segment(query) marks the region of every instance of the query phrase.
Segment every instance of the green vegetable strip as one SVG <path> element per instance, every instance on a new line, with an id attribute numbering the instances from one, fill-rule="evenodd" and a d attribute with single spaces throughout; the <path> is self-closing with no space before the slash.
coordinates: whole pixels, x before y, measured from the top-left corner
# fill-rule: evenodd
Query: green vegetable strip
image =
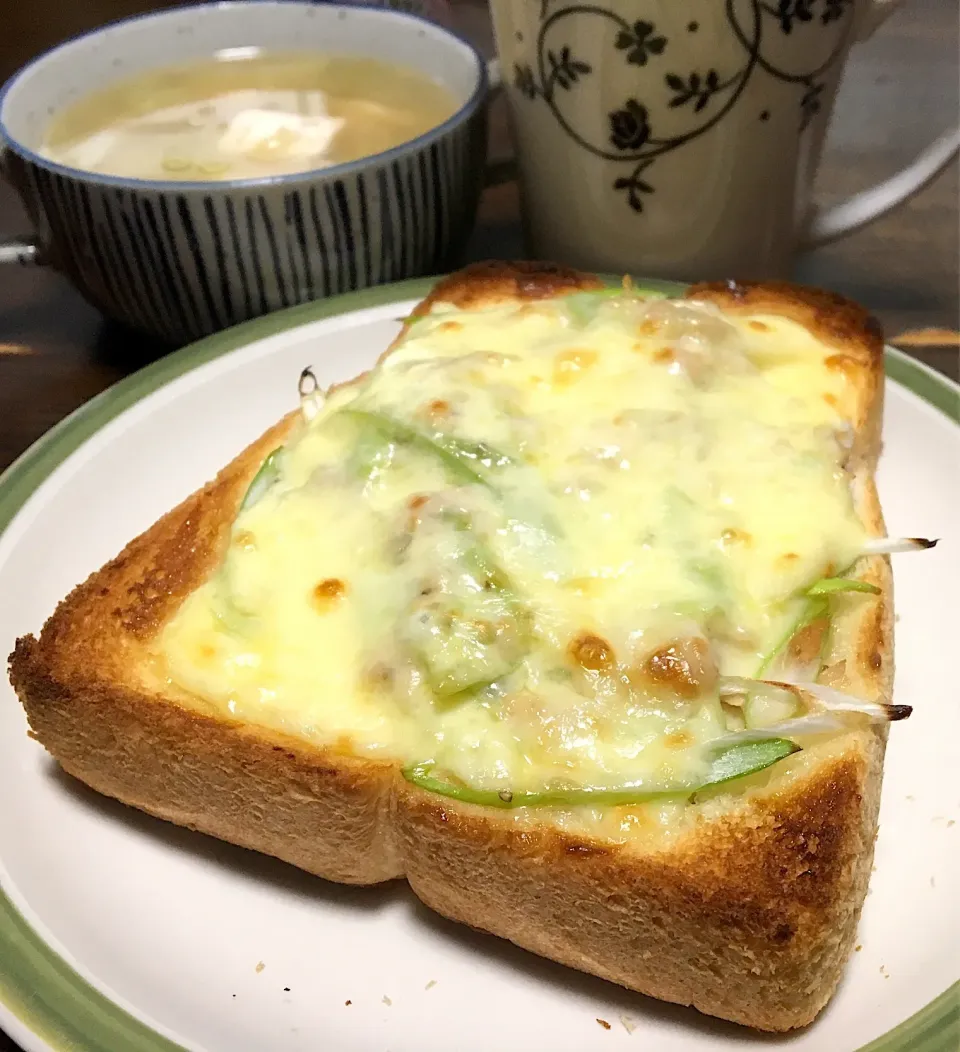
<path id="1" fill-rule="evenodd" d="M 720 751 L 713 760 L 708 779 L 699 789 L 704 789 L 720 785 L 738 778 L 763 770 L 776 762 L 801 750 L 800 746 L 788 739 L 774 738 L 751 742 L 746 741 Z"/>
<path id="2" fill-rule="evenodd" d="M 278 479 L 283 451 L 283 447 L 278 447 L 266 457 L 250 484 L 241 502 L 239 511 L 244 511 L 258 502 Z"/>
<path id="3" fill-rule="evenodd" d="M 220 603 L 220 608 L 217 615 L 229 631 L 238 634 L 242 633 L 244 626 L 253 615 L 253 611 L 246 611 L 236 602 L 233 584 L 233 574 L 234 562 L 232 556 L 232 549 L 228 551 L 218 572 L 217 592 Z M 285 447 L 281 446 L 270 453 L 264 460 L 247 489 L 238 509 L 238 514 L 255 505 L 278 480 Z"/>
<path id="4" fill-rule="evenodd" d="M 806 589 L 805 595 L 813 597 L 830 595 L 845 592 L 855 592 L 875 594 L 879 594 L 881 590 L 876 586 L 864 581 L 840 577 L 822 578 Z"/>
<path id="5" fill-rule="evenodd" d="M 802 614 L 791 626 L 775 645 L 765 656 L 756 673 L 756 678 L 761 678 L 778 655 L 789 642 L 801 629 L 827 615 L 829 608 L 827 600 L 821 596 L 808 599 Z"/>
<path id="6" fill-rule="evenodd" d="M 756 677 L 762 677 L 778 655 L 794 636 L 804 627 L 829 614 L 828 598 L 833 595 L 851 592 L 856 593 L 879 594 L 881 590 L 876 586 L 864 581 L 842 577 L 829 577 L 820 579 L 805 589 L 801 596 L 807 597 L 807 604 L 800 617 L 765 656 L 756 673 Z"/>
<path id="7" fill-rule="evenodd" d="M 494 554 L 480 538 L 471 535 L 471 544 L 462 556 L 461 566 L 483 590 L 489 584 L 490 592 L 481 591 L 472 612 L 463 598 L 448 595 L 438 608 L 421 614 L 435 630 L 411 640 L 411 645 L 426 668 L 431 689 L 437 697 L 447 700 L 461 700 L 465 694 L 489 685 L 515 669 L 529 648 L 530 615 Z M 477 625 L 478 620 L 484 622 L 491 620 L 500 624 L 505 634 L 497 639 L 485 641 Z M 469 523 L 460 530 L 471 532 Z"/>
<path id="8" fill-rule="evenodd" d="M 510 465 L 514 460 L 482 442 L 472 443 L 447 435 L 431 436 L 406 423 L 381 412 L 347 408 L 341 411 L 363 425 L 376 431 L 388 440 L 411 446 L 434 457 L 453 475 L 465 482 L 481 484 L 489 488 L 494 488 L 485 471 Z"/>
<path id="9" fill-rule="evenodd" d="M 598 308 L 605 302 L 622 293 L 622 288 L 605 288 L 597 290 L 574 293 L 564 297 L 564 303 L 572 319 L 576 325 L 583 327 L 590 323 L 596 315 Z"/>
<path id="10" fill-rule="evenodd" d="M 511 792 L 507 790 L 483 790 L 449 783 L 432 775 L 433 763 L 422 763 L 403 770 L 403 776 L 408 782 L 439 795 L 478 805 L 508 809 L 520 807 L 569 806 L 622 806 L 668 797 L 688 797 L 698 792 L 762 770 L 801 749 L 796 743 L 785 739 L 766 739 L 736 744 L 720 752 L 714 759 L 706 779 L 697 785 L 637 785 L 614 789 L 602 787 L 585 787 L 573 789 L 547 789 L 531 792 Z"/>
<path id="11" fill-rule="evenodd" d="M 465 554 L 465 562 L 468 570 L 481 579 L 488 581 L 500 596 L 511 604 L 520 604 L 520 598 L 505 569 L 499 564 L 493 551 L 480 537 L 474 535 L 472 544 Z"/>
<path id="12" fill-rule="evenodd" d="M 569 294 L 562 299 L 575 324 L 581 327 L 585 326 L 593 320 L 600 306 L 619 297 L 636 300 L 650 300 L 666 298 L 664 292 L 639 286 L 632 286 L 626 290 L 621 284 L 593 290 L 588 290 Z"/>

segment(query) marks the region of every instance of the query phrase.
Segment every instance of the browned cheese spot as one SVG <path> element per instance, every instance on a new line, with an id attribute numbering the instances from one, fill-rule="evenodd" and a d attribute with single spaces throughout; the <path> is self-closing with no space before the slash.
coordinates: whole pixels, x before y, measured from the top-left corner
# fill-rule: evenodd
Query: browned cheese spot
<path id="1" fill-rule="evenodd" d="M 312 591 L 312 599 L 315 610 L 320 613 L 326 613 L 348 593 L 347 583 L 338 578 L 327 578 L 317 584 Z"/>
<path id="2" fill-rule="evenodd" d="M 561 385 L 570 384 L 583 372 L 589 369 L 596 363 L 598 356 L 594 350 L 580 348 L 571 348 L 557 354 L 554 359 L 553 380 L 554 384 Z"/>
<path id="3" fill-rule="evenodd" d="M 422 405 L 418 411 L 419 416 L 433 422 L 445 419 L 449 416 L 452 410 L 450 403 L 442 399 L 434 399 L 429 402 Z"/>
<path id="4" fill-rule="evenodd" d="M 197 649 L 197 656 L 199 661 L 203 663 L 209 663 L 216 655 L 216 650 L 211 644 L 201 644 Z"/>
<path id="5" fill-rule="evenodd" d="M 407 531 L 412 533 L 420 525 L 422 518 L 419 513 L 420 509 L 426 505 L 430 499 L 428 495 L 419 494 L 411 497 L 407 503 L 407 508 L 409 512 L 407 518 L 406 527 Z"/>
<path id="6" fill-rule="evenodd" d="M 600 637 L 590 633 L 582 633 L 569 643 L 568 650 L 572 657 L 582 668 L 594 671 L 608 670 L 614 665 L 615 657 L 613 649 L 609 643 Z"/>
<path id="7" fill-rule="evenodd" d="M 712 664 L 706 642 L 700 639 L 674 640 L 654 652 L 645 662 L 643 671 L 648 681 L 658 686 L 666 688 L 681 698 L 689 700 L 697 697 L 716 681 L 716 670 Z"/>
<path id="8" fill-rule="evenodd" d="M 256 547 L 255 536 L 251 531 L 243 529 L 236 532 L 231 542 L 233 546 L 240 549 L 249 550 Z"/>
<path id="9" fill-rule="evenodd" d="M 842 354 L 835 354 L 827 357 L 824 362 L 825 367 L 832 371 L 842 373 L 845 377 L 850 378 L 858 373 L 860 369 L 860 364 L 856 359 L 848 355 Z"/>

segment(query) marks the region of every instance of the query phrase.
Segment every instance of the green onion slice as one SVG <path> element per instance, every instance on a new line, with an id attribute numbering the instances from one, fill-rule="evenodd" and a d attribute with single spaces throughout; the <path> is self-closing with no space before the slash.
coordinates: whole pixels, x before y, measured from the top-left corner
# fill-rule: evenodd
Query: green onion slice
<path id="1" fill-rule="evenodd" d="M 800 750 L 800 746 L 788 739 L 769 738 L 742 742 L 717 750 L 705 779 L 695 784 L 636 783 L 614 788 L 606 787 L 547 788 L 535 791 L 485 790 L 446 781 L 433 775 L 434 764 L 430 762 L 419 763 L 403 770 L 403 777 L 409 782 L 435 794 L 468 803 L 504 809 L 521 807 L 624 806 L 667 797 L 689 797 L 696 793 L 757 772 Z"/>

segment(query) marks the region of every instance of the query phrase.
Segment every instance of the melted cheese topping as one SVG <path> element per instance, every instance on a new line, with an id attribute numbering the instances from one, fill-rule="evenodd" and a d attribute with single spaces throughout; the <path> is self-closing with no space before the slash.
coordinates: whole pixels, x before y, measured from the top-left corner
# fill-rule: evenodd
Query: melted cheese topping
<path id="1" fill-rule="evenodd" d="M 401 344 L 363 381 L 330 394 L 318 414 L 303 422 L 257 480 L 233 528 L 230 550 L 220 570 L 188 599 L 160 639 L 160 656 L 172 685 L 239 718 L 362 755 L 435 764 L 447 777 L 480 788 L 520 790 L 559 785 L 615 786 L 645 780 L 696 785 L 705 770 L 705 745 L 738 726 L 719 699 L 716 674 L 752 676 L 796 621 L 806 585 L 852 564 L 865 539 L 843 466 L 849 431 L 839 409 L 849 397 L 846 375 L 805 329 L 781 317 L 729 319 L 708 303 L 584 293 L 560 299 L 463 311 L 442 304 L 409 328 Z"/>

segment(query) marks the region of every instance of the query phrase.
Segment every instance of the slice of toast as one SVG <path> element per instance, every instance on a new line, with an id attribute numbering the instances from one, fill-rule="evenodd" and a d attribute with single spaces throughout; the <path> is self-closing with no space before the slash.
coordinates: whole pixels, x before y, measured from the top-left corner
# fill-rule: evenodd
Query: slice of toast
<path id="1" fill-rule="evenodd" d="M 881 724 L 860 726 L 798 753 L 737 788 L 689 805 L 681 828 L 646 829 L 621 842 L 562 829 L 543 811 L 533 823 L 516 823 L 510 813 L 441 797 L 402 779 L 399 763 L 368 760 L 234 719 L 158 685 L 151 643 L 187 597 L 219 566 L 241 500 L 264 458 L 282 442 L 296 420 L 293 413 L 243 452 L 210 483 L 169 513 L 63 600 L 38 637 L 21 637 L 10 659 L 10 678 L 27 713 L 32 733 L 68 772 L 97 790 L 156 816 L 280 858 L 329 880 L 364 885 L 404 876 L 420 899 L 448 918 L 500 935 L 534 952 L 649 995 L 764 1030 L 782 1031 L 809 1023 L 831 997 L 852 946 L 872 864 L 886 728 Z M 694 285 L 686 296 L 711 301 L 731 316 L 788 316 L 837 352 L 828 360 L 848 373 L 850 401 L 843 409 L 855 432 L 849 463 L 858 514 L 872 536 L 885 532 L 872 476 L 879 448 L 882 388 L 882 340 L 876 324 L 858 307 L 832 294 L 776 283 Z M 835 615 L 822 679 L 863 699 L 888 700 L 893 674 L 891 577 L 886 557 L 861 558 L 855 576 L 881 587 L 877 596 L 862 596 Z M 414 314 L 428 313 L 437 303 L 473 308 L 506 300 L 535 300 L 598 287 L 598 279 L 561 268 L 531 264 L 485 264 L 442 280 Z"/>

